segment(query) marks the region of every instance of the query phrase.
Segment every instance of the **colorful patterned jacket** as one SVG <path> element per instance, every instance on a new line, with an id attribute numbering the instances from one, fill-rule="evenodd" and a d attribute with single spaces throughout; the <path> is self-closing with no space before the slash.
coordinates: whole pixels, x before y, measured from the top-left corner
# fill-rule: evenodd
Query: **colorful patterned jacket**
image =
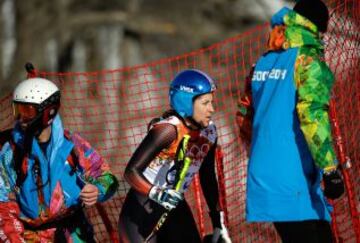
<path id="1" fill-rule="evenodd" d="M 63 129 L 60 118 L 58 115 L 52 124 L 52 131 L 50 140 L 45 150 L 41 149 L 36 139 L 33 139 L 31 153 L 24 158 L 21 169 L 25 175 L 24 179 L 19 186 L 14 163 L 14 152 L 16 147 L 22 149 L 24 136 L 22 132 L 17 125 L 12 132 L 10 141 L 4 142 L 0 148 L 0 239 L 4 241 L 9 240 L 13 242 L 53 242 L 60 239 L 70 242 L 91 242 L 93 237 L 91 225 L 87 221 L 82 211 L 79 195 L 82 188 L 87 182 L 95 185 L 99 190 L 98 202 L 103 202 L 112 196 L 117 189 L 118 183 L 116 178 L 110 171 L 109 166 L 91 146 L 88 142 L 75 133 L 71 134 Z M 62 233 L 59 239 L 59 232 Z"/>
<path id="2" fill-rule="evenodd" d="M 282 49 L 298 48 L 298 53 L 296 57 L 294 75 L 294 80 L 297 91 L 297 103 L 296 107 L 301 127 L 315 163 L 319 169 L 333 169 L 337 163 L 332 140 L 328 109 L 334 78 L 332 73 L 324 61 L 324 47 L 322 42 L 319 38 L 319 34 L 316 26 L 305 18 L 297 14 L 293 11 L 289 11 L 285 16 L 281 16 L 284 26 L 275 26 L 269 40 L 268 51 L 274 51 Z M 244 134 L 250 133 L 249 128 L 249 122 L 252 118 L 252 105 L 251 82 L 253 71 L 249 75 L 246 84 L 245 93 L 240 100 L 238 116 L 238 122 Z M 242 137 L 246 140 L 251 138 L 252 135 Z"/>
<path id="3" fill-rule="evenodd" d="M 320 186 L 322 171 L 335 169 L 337 162 L 332 143 L 331 130 L 328 113 L 329 101 L 334 78 L 330 70 L 324 61 L 323 44 L 316 26 L 305 18 L 290 10 L 280 17 L 282 25 L 274 25 L 269 41 L 268 51 L 261 56 L 254 67 L 253 73 L 249 79 L 248 97 L 243 97 L 240 104 L 239 116 L 248 118 L 237 120 L 242 122 L 241 126 L 246 125 L 246 119 L 251 118 L 251 140 L 250 158 L 248 166 L 246 212 L 247 221 L 269 221 L 330 220 L 329 208 Z"/>

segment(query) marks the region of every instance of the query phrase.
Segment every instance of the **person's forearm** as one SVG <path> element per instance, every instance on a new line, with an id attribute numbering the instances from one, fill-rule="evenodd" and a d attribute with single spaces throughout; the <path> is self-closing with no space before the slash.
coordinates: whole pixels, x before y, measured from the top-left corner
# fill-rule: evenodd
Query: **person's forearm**
<path id="1" fill-rule="evenodd" d="M 124 177 L 127 182 L 128 182 L 130 186 L 138 192 L 146 196 L 148 196 L 149 192 L 153 185 L 147 181 L 147 180 L 140 172 L 133 168 L 128 168 L 125 172 Z"/>
<path id="2" fill-rule="evenodd" d="M 102 202 L 105 201 L 115 194 L 119 186 L 117 178 L 112 174 L 109 172 L 105 172 L 95 180 L 95 186 L 97 186 L 99 190 L 99 192 L 98 201 Z"/>
<path id="3" fill-rule="evenodd" d="M 218 184 L 215 172 L 215 156 L 216 144 L 213 145 L 213 146 L 204 160 L 204 161 L 200 169 L 200 181 L 203 193 L 209 208 L 210 212 L 220 211 L 219 204 L 219 197 Z"/>
<path id="4" fill-rule="evenodd" d="M 298 112 L 300 119 L 300 126 L 314 160 L 314 161 L 318 168 L 323 169 L 333 167 L 335 167 L 336 155 L 334 151 L 331 134 L 331 128 L 327 111 L 324 107 L 318 107 L 314 104 L 309 104 L 305 102 L 300 102 L 298 105 Z"/>
<path id="5" fill-rule="evenodd" d="M 176 138 L 177 136 L 177 131 L 175 126 L 168 124 L 163 124 L 161 125 L 155 125 L 148 133 L 133 154 L 126 167 L 124 175 L 125 180 L 129 183 L 131 187 L 143 195 L 148 196 L 149 192 L 153 185 L 147 180 L 143 174 L 143 172 L 162 150 L 169 147 Z"/>
<path id="6" fill-rule="evenodd" d="M 251 82 L 254 70 L 253 66 L 248 76 L 246 77 L 245 84 L 244 92 L 241 97 L 238 103 L 238 110 L 236 114 L 236 121 L 238 125 L 240 132 L 240 136 L 245 143 L 249 145 L 251 143 L 252 127 L 253 114 L 252 101 Z"/>

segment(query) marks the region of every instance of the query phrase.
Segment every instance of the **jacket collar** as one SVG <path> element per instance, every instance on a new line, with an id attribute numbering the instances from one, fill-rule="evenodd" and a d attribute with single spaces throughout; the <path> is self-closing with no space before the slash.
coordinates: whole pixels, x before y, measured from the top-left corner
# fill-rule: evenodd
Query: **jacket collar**
<path id="1" fill-rule="evenodd" d="M 321 39 L 317 26 L 310 21 L 306 18 L 298 14 L 294 11 L 289 11 L 289 13 L 284 16 L 284 23 L 286 27 L 285 34 L 286 40 L 284 44 L 286 48 L 291 48 L 305 46 L 313 46 L 318 49 L 324 49 L 324 45 Z"/>

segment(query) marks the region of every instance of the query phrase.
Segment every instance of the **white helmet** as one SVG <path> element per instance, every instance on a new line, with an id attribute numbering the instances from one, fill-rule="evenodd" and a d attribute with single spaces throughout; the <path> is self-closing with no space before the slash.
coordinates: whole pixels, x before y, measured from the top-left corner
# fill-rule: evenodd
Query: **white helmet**
<path id="1" fill-rule="evenodd" d="M 55 93 L 59 91 L 58 87 L 53 83 L 50 81 L 46 79 L 40 78 L 31 78 L 26 80 L 25 80 L 18 84 L 14 91 L 13 96 L 13 101 L 16 102 L 36 104 L 39 105 L 48 98 Z"/>
<path id="2" fill-rule="evenodd" d="M 40 131 L 44 128 L 51 124 L 59 109 L 60 105 L 60 90 L 55 84 L 48 80 L 43 78 L 29 78 L 19 83 L 16 87 L 13 93 L 13 100 L 15 111 L 17 111 L 17 106 L 26 106 L 26 105 L 36 108 L 36 117 L 29 122 L 29 126 L 32 126 L 32 129 Z"/>

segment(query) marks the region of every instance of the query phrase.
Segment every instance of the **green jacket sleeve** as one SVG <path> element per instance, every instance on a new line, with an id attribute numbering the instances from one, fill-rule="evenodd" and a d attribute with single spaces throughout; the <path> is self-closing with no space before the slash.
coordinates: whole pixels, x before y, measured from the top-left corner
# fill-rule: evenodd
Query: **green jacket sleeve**
<path id="1" fill-rule="evenodd" d="M 321 61 L 316 50 L 312 50 L 308 48 L 300 48 L 295 67 L 295 78 L 298 94 L 297 111 L 300 122 L 300 126 L 305 138 L 315 163 L 318 168 L 327 170 L 334 169 L 337 163 L 336 156 L 333 146 L 332 139 L 331 128 L 328 114 L 331 91 L 334 81 L 334 76 L 324 61 Z"/>

